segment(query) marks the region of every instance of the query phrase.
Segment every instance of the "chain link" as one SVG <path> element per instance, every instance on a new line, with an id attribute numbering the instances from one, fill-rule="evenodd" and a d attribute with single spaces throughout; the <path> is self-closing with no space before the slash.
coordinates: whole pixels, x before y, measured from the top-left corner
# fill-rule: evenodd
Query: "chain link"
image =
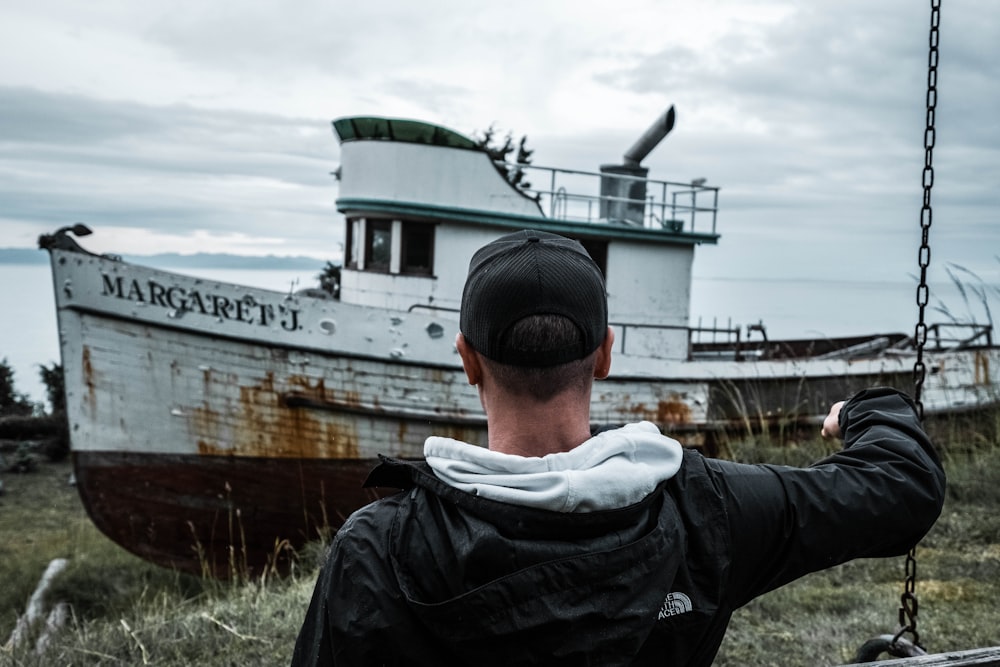
<path id="1" fill-rule="evenodd" d="M 926 366 L 922 358 L 927 338 L 927 326 L 925 322 L 925 312 L 929 299 L 927 275 L 931 255 L 929 240 L 929 233 L 932 222 L 931 194 L 934 180 L 933 159 L 933 149 L 936 141 L 935 118 L 937 99 L 937 73 L 939 49 L 940 0 L 931 0 L 931 12 L 928 59 L 928 72 L 926 102 L 926 127 L 924 135 L 925 161 L 922 175 L 923 203 L 920 214 L 921 243 L 918 255 L 920 278 L 916 296 L 918 308 L 918 321 L 915 328 L 914 339 L 916 350 L 916 360 L 914 366 L 914 397 L 920 419 L 924 419 L 924 407 L 921 399 L 923 386 L 926 378 Z M 898 618 L 900 629 L 892 639 L 893 646 L 906 632 L 911 634 L 915 645 L 920 646 L 917 628 L 918 602 L 915 592 L 917 568 L 915 545 L 906 556 L 904 591 L 901 596 Z"/>
<path id="2" fill-rule="evenodd" d="M 920 643 L 917 628 L 917 619 L 919 602 L 915 593 L 916 575 L 917 570 L 916 551 L 914 546 L 907 555 L 905 570 L 904 591 L 900 598 L 900 606 L 898 614 L 898 620 L 900 628 L 891 641 L 894 647 L 904 633 L 911 633 L 913 644 L 919 647 L 924 648 Z"/>

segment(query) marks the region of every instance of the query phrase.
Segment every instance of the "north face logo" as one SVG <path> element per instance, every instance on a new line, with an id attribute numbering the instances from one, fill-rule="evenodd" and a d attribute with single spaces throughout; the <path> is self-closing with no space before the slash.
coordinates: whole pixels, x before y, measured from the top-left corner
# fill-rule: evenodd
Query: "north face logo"
<path id="1" fill-rule="evenodd" d="M 658 615 L 658 620 L 662 620 L 666 618 L 692 611 L 692 604 L 690 599 L 687 595 L 678 592 L 674 592 L 667 595 Z"/>

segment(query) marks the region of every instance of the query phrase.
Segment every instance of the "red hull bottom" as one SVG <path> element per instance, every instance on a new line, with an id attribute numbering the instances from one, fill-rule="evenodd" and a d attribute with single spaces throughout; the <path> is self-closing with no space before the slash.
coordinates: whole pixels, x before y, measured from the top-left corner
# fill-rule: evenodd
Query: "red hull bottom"
<path id="1" fill-rule="evenodd" d="M 97 527 L 111 539 L 133 553 L 156 564 L 188 572 L 224 577 L 257 574 L 272 566 L 286 571 L 299 547 L 339 527 L 352 511 L 394 490 L 363 489 L 362 483 L 377 460 L 285 459 L 95 452 L 74 452 L 76 482 L 85 508 Z"/>

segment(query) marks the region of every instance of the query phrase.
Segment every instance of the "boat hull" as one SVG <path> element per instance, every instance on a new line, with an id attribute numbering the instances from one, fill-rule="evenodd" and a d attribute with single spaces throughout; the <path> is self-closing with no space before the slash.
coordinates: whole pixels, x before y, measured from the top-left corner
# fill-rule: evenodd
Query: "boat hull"
<path id="1" fill-rule="evenodd" d="M 392 489 L 364 489 L 363 480 L 380 455 L 420 459 L 427 436 L 438 435 L 486 445 L 486 421 L 476 390 L 468 384 L 454 348 L 455 313 L 391 311 L 300 295 L 284 294 L 177 275 L 79 251 L 54 248 L 52 254 L 69 421 L 78 488 L 88 512 L 99 529 L 131 552 L 168 567 L 220 576 L 258 573 L 269 567 L 286 568 L 294 549 L 338 527 L 351 512 Z M 649 356 L 656 340 L 619 336 L 610 378 L 595 385 L 590 417 L 595 426 L 648 420 L 689 446 L 701 446 L 714 455 L 720 433 L 728 430 L 755 431 L 771 427 L 818 426 L 831 403 L 875 383 L 906 386 L 912 378 L 912 356 L 900 354 L 863 358 L 687 361 Z M 990 348 L 930 354 L 925 403 L 932 412 L 979 406 L 994 400 L 998 350 Z M 627 346 L 641 344 L 642 355 Z"/>
<path id="2" fill-rule="evenodd" d="M 89 451 L 73 453 L 75 473 L 84 506 L 100 531 L 133 553 L 161 566 L 219 577 L 253 576 L 266 571 L 287 571 L 295 556 L 295 549 L 309 541 L 327 537 L 345 520 L 344 509 L 361 507 L 389 491 L 363 488 L 360 482 L 378 461 L 362 460 L 240 457 Z"/>

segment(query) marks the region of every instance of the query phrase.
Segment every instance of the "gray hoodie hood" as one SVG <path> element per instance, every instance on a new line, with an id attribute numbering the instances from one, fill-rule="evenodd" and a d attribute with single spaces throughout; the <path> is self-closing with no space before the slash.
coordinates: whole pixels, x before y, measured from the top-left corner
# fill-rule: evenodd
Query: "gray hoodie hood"
<path id="1" fill-rule="evenodd" d="M 438 478 L 456 488 L 493 500 L 524 506 L 563 512 L 588 512 L 625 507 L 639 501 L 653 491 L 661 482 L 674 476 L 682 463 L 682 447 L 678 442 L 661 434 L 656 426 L 649 422 L 639 422 L 598 434 L 569 451 L 550 454 L 542 457 L 526 457 L 501 453 L 452 439 L 433 436 L 426 440 L 424 450 L 426 460 Z"/>

